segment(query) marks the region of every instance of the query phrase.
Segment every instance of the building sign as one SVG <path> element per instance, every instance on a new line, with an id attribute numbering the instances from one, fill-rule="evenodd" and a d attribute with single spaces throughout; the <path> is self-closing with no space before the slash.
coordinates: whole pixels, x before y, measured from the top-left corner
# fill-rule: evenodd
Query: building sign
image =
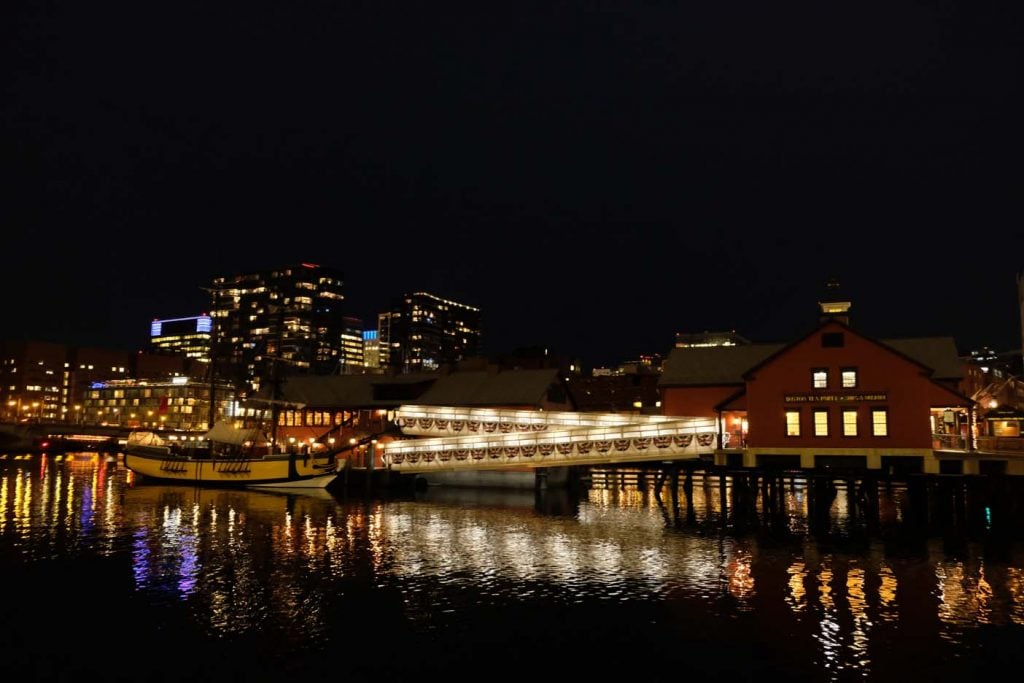
<path id="1" fill-rule="evenodd" d="M 784 402 L 788 404 L 803 403 L 841 403 L 864 402 L 868 401 L 877 402 L 882 402 L 887 401 L 887 394 L 883 392 L 875 392 L 873 393 L 818 394 L 788 394 L 784 396 Z"/>

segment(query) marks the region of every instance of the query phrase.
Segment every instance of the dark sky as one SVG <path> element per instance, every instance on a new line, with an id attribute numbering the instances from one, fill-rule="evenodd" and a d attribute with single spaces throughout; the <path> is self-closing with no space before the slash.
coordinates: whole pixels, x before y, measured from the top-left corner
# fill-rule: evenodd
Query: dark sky
<path id="1" fill-rule="evenodd" d="M 877 337 L 953 335 L 964 348 L 1021 346 L 1015 276 L 1024 269 L 1023 9 L 1020 3 L 885 0 L 881 2 L 487 2 L 446 10 L 442 3 L 369 1 L 32 3 L 14 0 L 0 9 L 0 158 L 2 162 L 4 336 L 134 348 L 143 345 L 150 318 L 193 315 L 207 308 L 201 287 L 217 276 L 309 260 L 343 270 L 352 314 L 370 317 L 405 290 L 424 290 L 482 307 L 489 352 L 538 343 L 597 364 L 670 349 L 675 332 L 734 328 L 755 341 L 785 341 L 812 321 L 825 278 L 837 276 L 854 302 L 854 326 Z"/>

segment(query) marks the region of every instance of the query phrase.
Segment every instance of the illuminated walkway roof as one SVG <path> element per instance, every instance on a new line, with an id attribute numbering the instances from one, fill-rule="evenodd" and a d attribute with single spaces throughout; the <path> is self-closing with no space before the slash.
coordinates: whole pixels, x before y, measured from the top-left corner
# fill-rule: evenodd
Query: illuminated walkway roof
<path id="1" fill-rule="evenodd" d="M 383 457 L 392 469 L 404 472 L 418 472 L 471 469 L 512 469 L 658 460 L 690 460 L 714 453 L 717 438 L 715 418 L 643 416 L 606 413 L 549 412 L 408 405 L 397 410 L 397 423 L 406 435 L 422 437 L 388 443 Z"/>

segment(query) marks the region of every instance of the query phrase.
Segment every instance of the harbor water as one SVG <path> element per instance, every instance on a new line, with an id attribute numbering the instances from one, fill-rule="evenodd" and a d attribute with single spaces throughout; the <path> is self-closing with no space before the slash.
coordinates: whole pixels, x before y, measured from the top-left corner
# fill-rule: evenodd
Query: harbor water
<path id="1" fill-rule="evenodd" d="M 879 485 L 874 503 L 865 507 L 841 484 L 824 503 L 804 479 L 781 480 L 768 489 L 742 490 L 737 483 L 708 476 L 675 493 L 621 477 L 597 477 L 582 493 L 434 487 L 396 497 L 332 491 L 281 493 L 159 485 L 136 478 L 115 455 L 84 453 L 0 458 L 0 681 L 269 681 L 542 680 L 788 680 L 811 681 L 983 680 L 1024 665 L 1024 538 L 1014 501 L 976 496 L 952 479 L 923 496 L 905 484 Z"/>

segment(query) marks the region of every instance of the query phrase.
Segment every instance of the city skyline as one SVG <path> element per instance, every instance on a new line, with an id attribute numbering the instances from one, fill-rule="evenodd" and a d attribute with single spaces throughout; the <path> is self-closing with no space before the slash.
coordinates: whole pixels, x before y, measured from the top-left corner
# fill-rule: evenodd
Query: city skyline
<path id="1" fill-rule="evenodd" d="M 849 295 L 849 290 L 834 278 L 819 288 L 814 303 L 814 314 L 807 316 L 801 315 L 785 338 L 746 338 L 741 329 L 727 328 L 680 330 L 660 348 L 639 349 L 634 353 L 608 354 L 595 362 L 593 356 L 567 349 L 555 348 L 543 342 L 499 349 L 484 348 L 480 354 L 470 354 L 496 358 L 516 351 L 543 348 L 561 357 L 582 361 L 583 369 L 606 368 L 635 361 L 641 357 L 654 355 L 664 357 L 683 339 L 689 337 L 702 337 L 710 332 L 715 339 L 734 336 L 742 343 L 768 343 L 787 342 L 815 326 L 821 315 L 820 302 L 835 298 L 852 302 L 848 317 L 843 319 L 855 329 L 865 330 L 857 326 L 858 310 L 855 296 Z M 150 339 L 158 323 L 189 323 L 209 315 L 210 309 L 208 305 L 201 311 L 190 316 L 173 317 L 153 316 L 146 321 L 148 332 L 141 336 L 139 344 L 82 342 L 74 339 L 48 338 L 32 335 L 28 330 L 23 334 L 4 337 L 0 341 L 47 342 L 75 347 L 147 352 L 151 350 Z M 910 337 L 952 337 L 962 355 L 984 350 L 1012 356 L 1021 354 L 1021 346 L 1018 342 L 1002 345 L 986 343 L 968 344 L 956 333 L 918 334 L 911 333 L 891 335 L 895 339 Z M 361 318 L 365 330 L 376 330 L 377 314 Z M 841 286 L 839 297 L 829 297 L 833 292 L 828 283 Z M 1024 325 L 1024 319 L 1019 319 L 1018 324 Z M 1024 299 L 1019 302 L 1024 307 Z M 484 339 L 488 332 L 484 329 Z"/>
<path id="2" fill-rule="evenodd" d="M 1015 276 L 1023 270 L 1022 84 L 1017 74 L 1022 9 L 894 2 L 874 7 L 771 7 L 745 1 L 724 6 L 490 5 L 447 15 L 436 7 L 277 6 L 255 1 L 238 14 L 185 2 L 157 17 L 139 5 L 14 9 L 0 107 L 7 267 L 0 269 L 0 287 L 9 294 L 7 334 L 95 345 L 141 345 L 151 318 L 196 315 L 209 306 L 205 288 L 217 277 L 306 261 L 341 269 L 351 315 L 368 320 L 403 292 L 424 291 L 481 308 L 488 354 L 539 344 L 597 365 L 670 348 L 676 333 L 732 329 L 754 341 L 787 340 L 816 318 L 816 297 L 827 277 L 838 277 L 853 299 L 852 323 L 874 337 L 953 336 L 964 348 L 1022 346 Z"/>

